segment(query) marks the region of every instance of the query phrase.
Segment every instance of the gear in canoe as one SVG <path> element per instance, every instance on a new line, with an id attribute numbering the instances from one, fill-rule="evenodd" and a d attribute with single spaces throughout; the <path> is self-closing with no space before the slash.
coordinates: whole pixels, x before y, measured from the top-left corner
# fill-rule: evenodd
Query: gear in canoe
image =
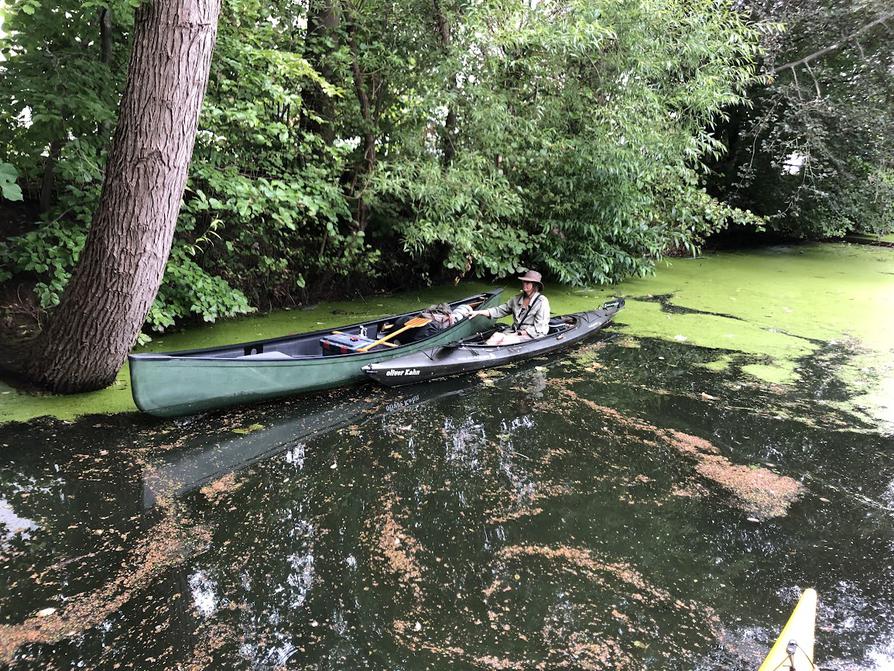
<path id="1" fill-rule="evenodd" d="M 467 337 L 489 326 L 492 322 L 483 318 L 458 318 L 440 328 L 425 329 L 435 318 L 422 310 L 357 324 L 271 339 L 204 349 L 165 353 L 132 354 L 129 358 L 132 395 L 136 404 L 142 411 L 159 416 L 177 416 L 305 392 L 337 387 L 364 380 L 362 366 L 438 346 Z M 468 315 L 476 307 L 486 308 L 499 304 L 500 290 L 474 295 L 446 305 L 459 316 Z"/>
<path id="2" fill-rule="evenodd" d="M 551 319 L 546 334 L 540 337 L 509 344 L 495 345 L 487 344 L 495 329 L 434 349 L 427 348 L 412 354 L 366 365 L 363 370 L 369 377 L 387 386 L 401 386 L 498 366 L 567 349 L 593 336 L 612 321 L 624 304 L 623 298 L 606 303 L 596 310 L 565 315 Z"/>

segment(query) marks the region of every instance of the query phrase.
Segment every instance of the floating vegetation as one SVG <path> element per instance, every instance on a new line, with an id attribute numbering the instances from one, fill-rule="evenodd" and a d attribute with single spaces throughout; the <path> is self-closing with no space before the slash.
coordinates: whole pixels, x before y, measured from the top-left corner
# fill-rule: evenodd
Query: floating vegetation
<path id="1" fill-rule="evenodd" d="M 165 571 L 188 560 L 208 548 L 211 533 L 203 527 L 196 526 L 169 511 L 135 546 L 117 574 L 101 587 L 93 591 L 68 598 L 61 608 L 45 608 L 23 622 L 15 625 L 0 624 L 0 663 L 12 664 L 18 649 L 27 644 L 53 644 L 82 635 L 108 618 L 141 591 L 149 587 L 155 579 Z"/>
<path id="2" fill-rule="evenodd" d="M 672 429 L 663 429 L 641 419 L 623 414 L 616 410 L 581 397 L 562 382 L 557 382 L 565 396 L 574 400 L 597 412 L 614 426 L 632 432 L 645 433 L 647 441 L 672 447 L 677 453 L 694 461 L 696 473 L 731 494 L 743 510 L 762 519 L 784 516 L 790 507 L 805 491 L 804 487 L 791 477 L 779 475 L 761 466 L 752 467 L 735 464 L 719 453 L 719 449 L 708 440 Z"/>
<path id="3" fill-rule="evenodd" d="M 204 486 L 200 490 L 201 494 L 213 504 L 217 504 L 221 499 L 231 494 L 239 489 L 240 485 L 237 481 L 235 473 L 231 472 Z"/>

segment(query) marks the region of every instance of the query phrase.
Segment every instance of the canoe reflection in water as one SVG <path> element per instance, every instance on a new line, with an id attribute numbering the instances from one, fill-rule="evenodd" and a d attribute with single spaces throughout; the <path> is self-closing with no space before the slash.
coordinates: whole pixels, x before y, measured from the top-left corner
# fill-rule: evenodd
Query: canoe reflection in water
<path id="1" fill-rule="evenodd" d="M 174 450 L 150 462 L 143 470 L 143 506 L 148 509 L 155 505 L 158 499 L 177 497 L 265 459 L 281 454 L 310 438 L 317 438 L 344 427 L 361 423 L 372 417 L 379 417 L 440 398 L 460 393 L 469 387 L 469 380 L 457 379 L 398 394 L 377 390 L 360 397 L 350 390 L 332 392 L 323 409 L 319 397 L 297 399 L 279 412 L 289 414 L 271 417 L 270 411 L 257 417 L 264 426 L 209 445 L 207 435 L 202 437 L 201 443 Z"/>

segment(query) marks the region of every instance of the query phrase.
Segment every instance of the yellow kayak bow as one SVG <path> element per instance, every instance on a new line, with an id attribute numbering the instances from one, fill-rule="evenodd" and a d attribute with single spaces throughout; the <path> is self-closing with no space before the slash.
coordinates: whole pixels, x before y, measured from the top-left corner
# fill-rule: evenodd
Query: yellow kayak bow
<path id="1" fill-rule="evenodd" d="M 815 671 L 814 656 L 814 635 L 817 600 L 817 595 L 815 589 L 805 589 L 788 621 L 758 671 Z"/>

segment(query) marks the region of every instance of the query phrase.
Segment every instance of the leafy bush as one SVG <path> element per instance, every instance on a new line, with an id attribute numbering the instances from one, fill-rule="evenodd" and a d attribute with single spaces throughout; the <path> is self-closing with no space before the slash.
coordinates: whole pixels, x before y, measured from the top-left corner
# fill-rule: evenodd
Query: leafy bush
<path id="1" fill-rule="evenodd" d="M 146 325 L 149 330 L 159 332 L 185 318 L 198 317 L 206 321 L 247 313 L 253 311 L 245 296 L 231 287 L 223 280 L 204 271 L 193 258 L 194 249 L 179 242 L 173 249 L 165 273 L 165 280 L 147 318 Z M 86 227 L 82 221 L 56 220 L 47 223 L 40 228 L 0 244 L 0 268 L 7 269 L 0 276 L 0 282 L 14 276 L 35 278 L 34 290 L 41 308 L 47 310 L 57 305 L 84 244 Z"/>
<path id="2" fill-rule="evenodd" d="M 58 302 L 85 241 L 85 228 L 77 222 L 66 220 L 55 220 L 23 235 L 14 237 L 5 242 L 0 242 L 0 283 L 14 276 L 25 276 L 36 278 L 35 291 L 40 306 L 45 309 L 53 308 Z"/>
<path id="3" fill-rule="evenodd" d="M 207 322 L 212 322 L 221 317 L 229 317 L 254 311 L 242 292 L 235 290 L 222 279 L 209 274 L 199 266 L 194 259 L 195 249 L 179 242 L 173 248 L 165 272 L 164 280 L 147 318 L 147 323 L 153 331 L 162 331 L 184 318 L 197 316 Z"/>
<path id="4" fill-rule="evenodd" d="M 146 321 L 147 331 L 166 329 L 189 317 L 210 320 L 348 291 L 466 276 L 504 276 L 523 266 L 536 266 L 564 283 L 612 282 L 648 271 L 667 249 L 695 250 L 705 236 L 732 221 L 754 227 L 759 219 L 715 200 L 704 191 L 704 162 L 722 149 L 710 129 L 756 80 L 757 31 L 726 3 L 712 0 L 548 0 L 540 3 L 451 0 L 350 3 L 327 15 L 329 4 L 225 0 L 187 186 L 164 282 Z M 15 0 L 8 11 L 6 59 L 0 63 L 0 147 L 21 172 L 26 198 L 53 197 L 33 230 L 1 243 L 2 281 L 29 281 L 47 310 L 57 303 L 79 253 L 98 197 L 118 98 L 125 74 L 134 0 L 109 3 L 37 0 Z"/>
<path id="5" fill-rule="evenodd" d="M 448 247 L 442 261 L 448 269 L 502 275 L 522 265 L 536 265 L 564 283 L 616 282 L 630 275 L 648 273 L 667 248 L 694 251 L 706 235 L 734 220 L 755 227 L 761 220 L 709 197 L 702 186 L 703 160 L 723 150 L 708 128 L 727 106 L 744 103 L 743 92 L 755 79 L 758 34 L 738 13 L 720 3 L 646 0 L 625 4 L 588 0 L 582 2 L 488 3 L 469 9 L 455 41 L 441 63 L 414 61 L 408 75 L 389 60 L 370 56 L 365 69 L 387 72 L 386 78 L 413 92 L 412 98 L 395 93 L 394 110 L 380 134 L 392 142 L 373 179 L 374 209 L 386 212 L 408 251 L 419 254 L 436 243 Z M 449 133 L 445 114 L 431 114 L 439 109 L 451 109 L 457 121 L 449 140 L 456 154 L 446 163 L 443 145 L 430 140 Z M 432 87 L 431 81 L 462 81 L 462 90 Z"/>

